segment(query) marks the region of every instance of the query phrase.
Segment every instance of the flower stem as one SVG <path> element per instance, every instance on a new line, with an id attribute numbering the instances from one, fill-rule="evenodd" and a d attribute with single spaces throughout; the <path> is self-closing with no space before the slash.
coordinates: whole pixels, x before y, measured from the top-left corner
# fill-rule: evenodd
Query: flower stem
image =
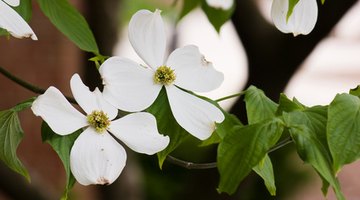
<path id="1" fill-rule="evenodd" d="M 214 101 L 218 102 L 226 100 L 232 98 L 240 96 L 244 94 L 244 91 L 242 91 L 242 92 L 227 96 L 220 98 Z"/>
<path id="2" fill-rule="evenodd" d="M 4 75 L 6 77 L 12 81 L 16 83 L 22 87 L 37 94 L 43 94 L 46 90 L 44 89 L 29 83 L 15 76 L 8 71 L 4 69 L 4 68 L 0 66 L 0 73 Z M 76 102 L 74 98 L 65 96 L 66 99 L 70 102 L 76 104 Z"/>
<path id="3" fill-rule="evenodd" d="M 187 161 L 182 160 L 178 158 L 168 155 L 166 159 L 167 161 L 171 162 L 171 163 L 187 169 L 209 169 L 216 168 L 217 166 L 217 162 L 203 163 L 195 163 Z M 268 152 L 269 153 L 273 152 L 293 142 L 292 138 L 290 137 L 287 138 L 281 141 L 271 148 Z"/>

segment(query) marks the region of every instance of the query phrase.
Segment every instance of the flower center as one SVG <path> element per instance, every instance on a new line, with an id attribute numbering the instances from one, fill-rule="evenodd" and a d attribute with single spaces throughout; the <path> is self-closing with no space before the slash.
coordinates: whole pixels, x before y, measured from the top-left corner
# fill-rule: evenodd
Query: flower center
<path id="1" fill-rule="evenodd" d="M 154 75 L 154 81 L 156 84 L 169 85 L 169 84 L 173 83 L 176 78 L 176 76 L 173 69 L 170 68 L 166 66 L 160 66 L 156 71 Z"/>
<path id="2" fill-rule="evenodd" d="M 110 124 L 110 121 L 107 115 L 107 114 L 102 111 L 94 110 L 91 114 L 87 115 L 87 120 L 90 125 L 90 126 L 94 127 L 97 132 L 100 133 L 101 133 L 107 129 Z"/>

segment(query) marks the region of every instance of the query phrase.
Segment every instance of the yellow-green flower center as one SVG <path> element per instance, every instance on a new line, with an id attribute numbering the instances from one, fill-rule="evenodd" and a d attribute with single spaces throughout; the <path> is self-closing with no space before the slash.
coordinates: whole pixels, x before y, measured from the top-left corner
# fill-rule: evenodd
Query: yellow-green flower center
<path id="1" fill-rule="evenodd" d="M 160 66 L 156 71 L 154 75 L 154 82 L 157 84 L 168 85 L 174 82 L 176 78 L 176 76 L 173 69 L 170 68 L 166 66 Z"/>
<path id="2" fill-rule="evenodd" d="M 91 114 L 87 115 L 87 120 L 90 125 L 91 126 L 99 133 L 103 133 L 109 126 L 110 125 L 110 121 L 107 115 L 107 114 L 102 111 L 94 110 Z"/>

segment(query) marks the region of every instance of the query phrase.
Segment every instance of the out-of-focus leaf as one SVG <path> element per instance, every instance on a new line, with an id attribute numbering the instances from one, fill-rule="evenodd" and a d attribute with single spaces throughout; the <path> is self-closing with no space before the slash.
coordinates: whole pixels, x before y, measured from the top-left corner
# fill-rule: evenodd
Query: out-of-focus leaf
<path id="1" fill-rule="evenodd" d="M 183 3 L 182 8 L 180 14 L 178 18 L 178 20 L 180 20 L 190 12 L 201 4 L 201 0 L 183 0 Z"/>
<path id="2" fill-rule="evenodd" d="M 217 8 L 212 7 L 208 5 L 207 4 L 205 0 L 202 0 L 202 9 L 205 13 L 208 19 L 218 33 L 219 32 L 222 25 L 230 19 L 235 9 L 236 5 L 235 0 L 233 6 L 229 9 L 228 10 L 224 10 Z"/>
<path id="3" fill-rule="evenodd" d="M 99 53 L 98 47 L 92 32 L 90 29 L 88 24 L 82 15 L 66 0 L 37 0 L 38 4 L 39 4 L 42 11 L 50 20 L 61 32 L 81 49 L 85 51 L 92 52 L 96 54 L 100 54 Z"/>

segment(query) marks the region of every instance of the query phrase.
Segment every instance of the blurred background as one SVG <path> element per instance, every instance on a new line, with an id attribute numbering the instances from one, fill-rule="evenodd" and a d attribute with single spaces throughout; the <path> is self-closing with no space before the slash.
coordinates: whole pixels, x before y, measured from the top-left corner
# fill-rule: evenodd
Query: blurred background
<path id="1" fill-rule="evenodd" d="M 219 34 L 214 30 L 201 10 L 194 10 L 176 25 L 176 20 L 182 0 L 109 0 L 105 1 L 89 0 L 70 0 L 72 4 L 77 7 L 87 20 L 94 34 L 102 54 L 123 56 L 142 62 L 136 55 L 128 41 L 127 34 L 127 25 L 131 15 L 140 9 L 161 9 L 166 23 L 169 51 L 187 44 L 195 44 L 214 66 L 225 74 L 225 81 L 219 89 L 205 95 L 215 99 L 242 91 L 251 84 L 263 90 L 275 102 L 283 91 L 290 97 L 295 97 L 306 105 L 329 104 L 337 93 L 346 92 L 360 83 L 360 1 L 355 0 L 339 1 L 326 1 L 324 5 L 319 4 L 319 15 L 317 24 L 311 35 L 294 37 L 280 32 L 273 26 L 270 17 L 271 0 L 238 1 L 232 20 L 224 25 Z M 110 199 L 136 200 L 199 199 L 216 200 L 220 199 L 253 200 L 263 199 L 300 200 L 314 200 L 325 199 L 320 192 L 321 182 L 309 165 L 305 165 L 297 156 L 294 148 L 291 144 L 270 154 L 274 166 L 277 189 L 277 197 L 270 197 L 261 179 L 252 173 L 241 185 L 235 195 L 218 194 L 216 190 L 219 177 L 216 169 L 202 170 L 188 170 L 167 162 L 159 169 L 156 156 L 144 156 L 128 151 L 128 160 L 124 171 L 115 183 L 110 186 L 90 186 L 86 187 L 76 184 L 71 194 L 71 199 L 87 199 L 91 200 Z M 100 78 L 93 63 L 87 60 L 94 55 L 83 53 L 60 33 L 41 12 L 34 0 L 33 5 L 33 15 L 30 24 L 39 39 L 37 41 L 0 38 L 0 66 L 27 81 L 44 88 L 54 85 L 67 95 L 71 95 L 69 81 L 73 73 L 79 73 L 92 89 L 100 85 Z M 32 180 L 30 184 L 23 178 L 9 170 L 4 164 L 0 162 L 0 200 L 23 199 L 59 199 L 65 185 L 65 175 L 61 162 L 49 145 L 41 143 L 40 125 L 42 119 L 34 117 L 29 109 L 20 114 L 21 124 L 26 134 L 18 150 L 18 155 L 31 174 Z M 179 158 L 194 162 L 212 162 L 216 160 L 216 146 L 199 148 L 197 139 L 191 138 L 172 154 Z M 0 110 L 5 110 L 26 99 L 36 95 L 16 85 L 0 74 Z M 360 162 L 345 167 L 339 175 L 343 190 L 348 200 L 360 200 L 360 169 Z M 246 118 L 242 99 L 234 99 L 223 102 L 222 107 L 237 115 L 244 123 Z M 335 199 L 331 191 L 328 199 Z"/>

